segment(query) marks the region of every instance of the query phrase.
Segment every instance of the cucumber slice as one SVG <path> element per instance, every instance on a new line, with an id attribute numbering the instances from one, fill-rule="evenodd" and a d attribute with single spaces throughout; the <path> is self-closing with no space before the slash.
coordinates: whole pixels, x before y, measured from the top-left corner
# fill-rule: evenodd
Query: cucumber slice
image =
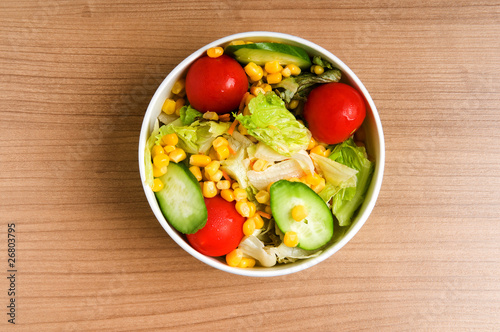
<path id="1" fill-rule="evenodd" d="M 281 65 L 294 64 L 298 66 L 302 69 L 308 69 L 311 65 L 311 61 L 309 56 L 305 50 L 299 47 L 278 43 L 251 43 L 253 44 L 235 45 L 230 45 L 225 48 L 225 53 L 231 55 L 239 62 L 245 64 L 252 62 L 258 65 L 263 66 L 267 62 L 278 60 Z"/>
<path id="2" fill-rule="evenodd" d="M 326 244 L 333 236 L 333 216 L 329 208 L 319 195 L 306 185 L 300 182 L 292 182 L 285 180 L 279 180 L 272 185 L 270 189 L 271 206 L 272 214 L 280 230 L 284 233 L 289 231 L 293 231 L 297 233 L 299 240 L 298 247 L 307 250 L 314 250 L 319 248 Z M 305 206 L 308 213 L 307 217 L 301 221 L 295 221 L 292 217 L 291 211 L 297 205 L 301 205 Z"/>
<path id="3" fill-rule="evenodd" d="M 184 234 L 192 234 L 204 227 L 207 221 L 207 210 L 199 183 L 187 167 L 181 163 L 177 164 L 173 162 L 170 162 L 167 169 L 167 173 L 159 178 L 164 184 L 164 188 L 155 194 L 161 210 L 168 221 L 175 229 Z"/>

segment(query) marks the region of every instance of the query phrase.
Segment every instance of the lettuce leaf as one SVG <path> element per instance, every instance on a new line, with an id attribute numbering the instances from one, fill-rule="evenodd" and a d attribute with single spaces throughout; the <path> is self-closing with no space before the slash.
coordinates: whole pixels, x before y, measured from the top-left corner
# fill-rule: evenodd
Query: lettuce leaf
<path id="1" fill-rule="evenodd" d="M 320 155 L 314 153 L 310 154 L 311 158 L 317 166 L 319 170 L 323 175 L 327 183 L 329 183 L 337 187 L 343 188 L 354 187 L 356 186 L 356 182 L 357 180 L 356 175 L 358 171 L 354 169 L 330 159 Z"/>
<path id="2" fill-rule="evenodd" d="M 352 217 L 364 200 L 366 192 L 370 183 L 374 168 L 374 163 L 368 160 L 365 148 L 356 146 L 352 138 L 336 145 L 329 157 L 330 159 L 352 168 L 359 172 L 356 174 L 357 180 L 356 186 L 351 188 L 342 188 L 333 196 L 332 203 L 332 212 L 337 217 L 340 226 L 345 226 L 350 225 Z"/>
<path id="3" fill-rule="evenodd" d="M 239 185 L 242 189 L 246 189 L 249 184 L 247 174 L 248 169 L 249 171 L 250 162 L 245 159 L 245 149 L 239 149 L 236 154 L 230 156 L 225 160 L 221 161 L 221 170 L 225 171 L 229 176 L 237 181 Z"/>
<path id="4" fill-rule="evenodd" d="M 151 134 L 146 143 L 145 152 L 144 154 L 145 158 L 144 163 L 145 161 L 145 183 L 152 188 L 154 179 L 153 170 L 153 165 L 151 155 L 151 151 L 155 144 L 156 140 L 156 136 L 158 135 L 159 131 L 159 122 L 160 121 L 156 120 L 153 130 Z"/>
<path id="5" fill-rule="evenodd" d="M 239 114 L 236 118 L 247 130 L 249 134 L 264 143 L 277 152 L 286 156 L 290 156 L 299 151 L 307 148 L 311 135 L 310 131 L 302 124 L 296 120 L 294 116 L 287 110 L 283 101 L 273 92 L 269 92 L 265 94 L 260 94 L 251 100 L 248 106 L 250 115 Z"/>
<path id="6" fill-rule="evenodd" d="M 203 114 L 190 106 L 191 105 L 186 105 L 188 106 L 184 106 L 179 110 L 180 114 L 180 118 L 183 125 L 191 125 L 197 118 L 201 118 Z"/>

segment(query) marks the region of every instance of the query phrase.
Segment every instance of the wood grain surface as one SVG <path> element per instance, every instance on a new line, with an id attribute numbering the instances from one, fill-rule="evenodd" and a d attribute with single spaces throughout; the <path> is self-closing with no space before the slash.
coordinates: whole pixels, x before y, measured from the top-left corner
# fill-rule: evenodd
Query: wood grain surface
<path id="1" fill-rule="evenodd" d="M 14 329 L 9 320 L 7 228 L 11 222 L 16 224 L 16 328 L 21 331 L 51 331 L 198 330 L 343 331 L 366 330 L 499 331 L 500 321 L 500 5 L 499 1 L 204 1 L 75 0 L 22 1 L 2 0 L 0 8 L 0 281 L 0 330 Z M 357 235 L 335 255 L 309 270 L 282 277 L 259 279 L 227 274 L 201 263 L 178 247 L 168 236 L 153 215 L 144 196 L 138 172 L 137 149 L 141 121 L 149 101 L 162 79 L 185 57 L 207 43 L 235 32 L 264 30 L 288 33 L 313 41 L 341 58 L 363 81 L 379 109 L 386 140 L 386 169 L 380 197 L 370 218 Z"/>

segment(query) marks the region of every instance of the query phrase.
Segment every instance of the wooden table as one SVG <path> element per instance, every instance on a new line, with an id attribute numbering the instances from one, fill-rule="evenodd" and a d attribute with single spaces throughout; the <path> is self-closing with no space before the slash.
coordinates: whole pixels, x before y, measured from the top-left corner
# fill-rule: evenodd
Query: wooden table
<path id="1" fill-rule="evenodd" d="M 62 330 L 227 330 L 499 330 L 500 316 L 500 3 L 496 1 L 309 1 L 94 1 L 5 1 L 0 2 L 0 250 L 2 259 L 0 265 L 0 331 L 12 327 L 9 320 L 8 224 L 15 224 L 16 243 L 15 284 L 16 325 L 19 330 Z M 146 107 L 159 83 L 184 57 L 211 41 L 236 32 L 266 30 L 299 35 L 328 49 L 351 67 L 369 90 L 379 110 L 386 138 L 386 171 L 379 199 L 369 220 L 353 240 L 331 258 L 306 271 L 282 277 L 259 279 L 226 274 L 197 261 L 172 241 L 154 217 L 145 198 L 138 173 L 137 149 L 140 126 Z"/>

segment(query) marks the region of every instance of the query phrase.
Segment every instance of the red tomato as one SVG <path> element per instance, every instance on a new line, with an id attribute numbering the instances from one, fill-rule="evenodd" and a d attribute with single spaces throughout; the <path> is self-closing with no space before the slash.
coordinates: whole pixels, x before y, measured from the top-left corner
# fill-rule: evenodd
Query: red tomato
<path id="1" fill-rule="evenodd" d="M 208 213 L 208 219 L 206 225 L 194 234 L 186 234 L 187 238 L 192 247 L 201 253 L 210 256 L 216 257 L 225 255 L 237 248 L 244 235 L 242 230 L 245 219 L 236 211 L 234 202 L 228 202 L 218 195 L 212 198 L 204 198 Z"/>
<path id="2" fill-rule="evenodd" d="M 213 111 L 220 114 L 229 112 L 238 108 L 240 102 L 248 88 L 248 80 L 245 71 L 237 61 L 226 55 L 215 58 L 211 58 L 207 56 L 201 58 L 191 65 L 186 76 L 186 91 L 187 97 L 192 107 L 201 112 Z"/>
<path id="3" fill-rule="evenodd" d="M 350 86 L 342 83 L 327 83 L 313 89 L 308 96 L 304 108 L 304 116 L 308 124 L 308 126 L 314 138 L 322 142 L 329 144 L 334 144 L 342 142 L 350 137 L 361 125 L 366 115 L 366 107 L 363 98 L 359 92 Z"/>

